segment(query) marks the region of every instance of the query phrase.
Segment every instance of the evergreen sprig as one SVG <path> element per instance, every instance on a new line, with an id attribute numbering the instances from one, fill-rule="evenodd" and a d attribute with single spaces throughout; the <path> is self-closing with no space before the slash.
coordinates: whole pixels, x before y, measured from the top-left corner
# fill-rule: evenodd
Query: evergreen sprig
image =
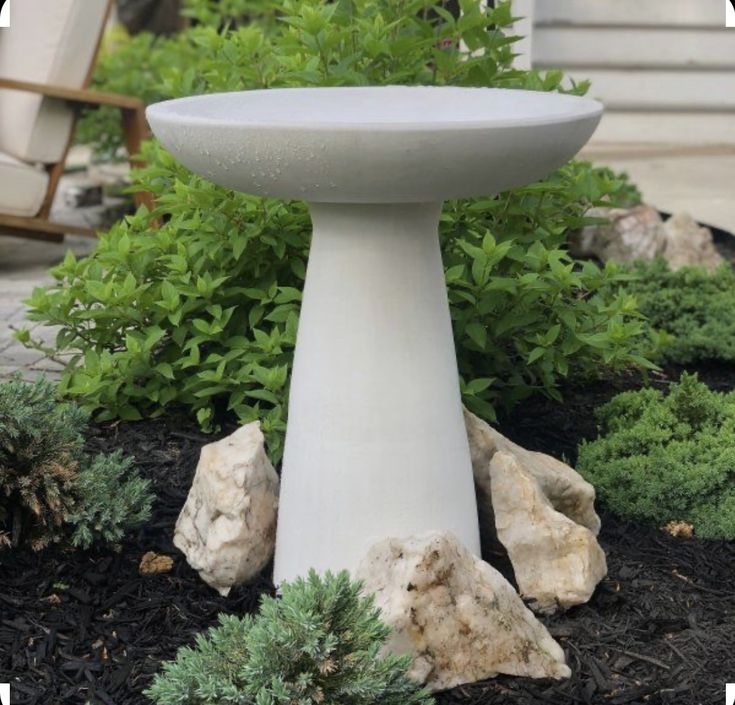
<path id="1" fill-rule="evenodd" d="M 127 528 L 143 523 L 150 516 L 153 498 L 150 489 L 150 481 L 139 477 L 134 467 L 132 458 L 123 456 L 120 450 L 108 455 L 99 454 L 80 471 L 73 486 L 78 500 L 66 519 L 73 527 L 71 541 L 76 547 L 89 548 L 97 539 L 114 545 L 121 541 Z"/>
<path id="2" fill-rule="evenodd" d="M 180 650 L 175 661 L 166 663 L 147 693 L 158 705 L 431 705 L 433 698 L 406 675 L 411 658 L 379 654 L 390 632 L 380 619 L 371 597 L 361 597 L 361 584 L 350 580 L 346 572 L 320 577 L 313 570 L 308 577 L 283 586 L 281 599 L 265 597 L 256 617 L 220 616 L 219 625 L 197 639 L 195 648 L 186 647 Z"/>

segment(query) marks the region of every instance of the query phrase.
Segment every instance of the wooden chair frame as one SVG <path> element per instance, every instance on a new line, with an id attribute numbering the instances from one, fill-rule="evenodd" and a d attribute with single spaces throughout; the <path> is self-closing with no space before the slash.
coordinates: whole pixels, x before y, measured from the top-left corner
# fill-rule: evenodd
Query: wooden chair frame
<path id="1" fill-rule="evenodd" d="M 145 105 L 141 100 L 128 96 L 90 90 L 88 87 L 91 81 L 106 23 L 102 26 L 93 58 L 82 88 L 75 89 L 52 85 L 0 78 L 0 90 L 5 89 L 24 91 L 66 101 L 75 109 L 75 122 L 81 110 L 86 107 L 112 106 L 120 110 L 124 135 L 131 166 L 138 166 L 142 163 L 134 157 L 139 154 L 143 140 L 149 136 L 150 132 L 145 117 Z M 48 187 L 39 212 L 30 218 L 0 213 L 0 235 L 10 235 L 32 239 L 61 242 L 66 234 L 73 234 L 96 237 L 96 232 L 91 228 L 75 225 L 50 222 L 51 209 L 73 140 L 75 123 L 60 160 L 46 166 L 49 176 Z M 136 205 L 144 204 L 152 210 L 153 200 L 150 193 L 138 193 L 134 196 Z M 113 0 L 109 0 L 106 17 L 109 17 Z"/>

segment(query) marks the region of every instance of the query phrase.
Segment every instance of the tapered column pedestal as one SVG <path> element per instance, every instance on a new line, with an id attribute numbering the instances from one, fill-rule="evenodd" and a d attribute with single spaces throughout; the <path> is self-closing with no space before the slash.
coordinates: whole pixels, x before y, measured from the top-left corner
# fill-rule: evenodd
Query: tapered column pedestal
<path id="1" fill-rule="evenodd" d="M 314 233 L 307 273 L 290 393 L 289 413 L 282 478 L 275 566 L 275 583 L 306 574 L 311 567 L 319 571 L 353 569 L 373 542 L 389 536 L 402 537 L 434 529 L 452 531 L 467 548 L 479 555 L 479 536 L 472 470 L 461 405 L 456 360 L 437 231 L 441 204 L 352 205 L 353 204 L 311 204 Z"/>

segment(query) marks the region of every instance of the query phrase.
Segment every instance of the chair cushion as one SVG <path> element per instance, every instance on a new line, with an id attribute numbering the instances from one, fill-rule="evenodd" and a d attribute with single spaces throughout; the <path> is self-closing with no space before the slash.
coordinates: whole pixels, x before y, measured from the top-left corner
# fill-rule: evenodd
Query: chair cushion
<path id="1" fill-rule="evenodd" d="M 77 88 L 83 88 L 93 60 L 100 34 L 106 15 L 108 0 L 23 0 L 13 3 L 12 26 L 0 32 L 0 77 Z M 62 157 L 71 133 L 74 118 L 73 111 L 64 101 L 42 97 L 28 92 L 0 90 L 0 150 L 21 160 L 48 163 L 58 162 Z"/>
<path id="2" fill-rule="evenodd" d="M 47 190 L 48 182 L 48 174 L 43 168 L 29 165 L 4 153 L 0 152 L 0 213 L 4 214 L 27 217 L 33 217 L 39 212 Z"/>

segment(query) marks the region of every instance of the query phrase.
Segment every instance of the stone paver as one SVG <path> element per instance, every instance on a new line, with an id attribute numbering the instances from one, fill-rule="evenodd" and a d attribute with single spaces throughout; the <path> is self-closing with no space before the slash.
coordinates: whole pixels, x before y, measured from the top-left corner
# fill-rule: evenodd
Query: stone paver
<path id="1" fill-rule="evenodd" d="M 33 337 L 47 347 L 54 348 L 57 329 L 26 320 L 26 308 L 23 301 L 30 297 L 34 288 L 45 285 L 52 281 L 47 271 L 61 261 L 69 248 L 79 256 L 89 254 L 95 247 L 95 239 L 68 236 L 62 244 L 41 242 L 6 236 L 0 230 L 0 381 L 18 372 L 26 379 L 33 379 L 43 374 L 52 379 L 58 379 L 62 365 L 46 357 L 40 352 L 26 348 L 13 337 L 19 328 L 31 328 Z M 81 182 L 113 183 L 124 178 L 127 170 L 126 165 L 90 166 L 90 150 L 83 147 L 74 147 L 66 165 L 88 167 L 88 171 L 69 173 L 62 178 L 58 195 L 54 203 L 52 218 L 55 222 L 85 225 L 91 227 L 104 227 L 103 223 L 109 223 L 111 209 L 120 209 L 120 199 L 106 199 L 104 205 L 73 209 L 65 204 L 65 192 Z"/>
<path id="2" fill-rule="evenodd" d="M 56 335 L 56 330 L 26 320 L 24 300 L 28 298 L 35 287 L 43 286 L 51 281 L 48 269 L 62 260 L 67 250 L 71 249 L 78 255 L 88 254 L 94 247 L 94 240 L 70 236 L 62 244 L 39 242 L 6 236 L 0 233 L 0 379 L 7 379 L 18 371 L 24 379 L 33 379 L 43 374 L 52 379 L 58 379 L 61 365 L 45 357 L 42 353 L 25 347 L 14 338 L 15 331 L 21 328 L 33 329 L 34 338 L 42 340 L 45 345 L 52 346 Z"/>

